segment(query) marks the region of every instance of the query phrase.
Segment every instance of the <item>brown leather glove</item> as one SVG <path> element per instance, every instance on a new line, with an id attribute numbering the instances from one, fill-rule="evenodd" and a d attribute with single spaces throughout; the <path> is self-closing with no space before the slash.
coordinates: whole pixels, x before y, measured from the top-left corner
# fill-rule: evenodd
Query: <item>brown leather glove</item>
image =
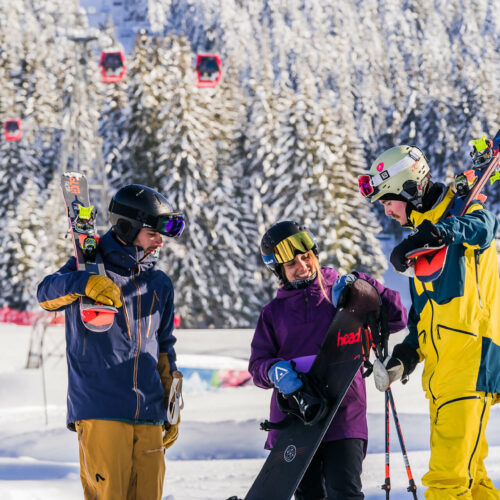
<path id="1" fill-rule="evenodd" d="M 85 295 L 96 302 L 106 305 L 114 306 L 118 308 L 122 306 L 121 297 L 121 290 L 111 279 L 106 276 L 100 275 L 91 275 L 87 282 L 85 290 Z"/>
<path id="2" fill-rule="evenodd" d="M 180 416 L 176 424 L 169 424 L 167 421 L 164 425 L 163 438 L 163 446 L 165 450 L 172 446 L 177 439 L 178 438 L 179 430 Z"/>

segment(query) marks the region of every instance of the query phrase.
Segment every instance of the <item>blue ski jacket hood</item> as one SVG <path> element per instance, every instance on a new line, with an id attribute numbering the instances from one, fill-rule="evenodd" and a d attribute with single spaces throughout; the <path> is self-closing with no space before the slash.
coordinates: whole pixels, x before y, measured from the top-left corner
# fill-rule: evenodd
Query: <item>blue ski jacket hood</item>
<path id="1" fill-rule="evenodd" d="M 278 289 L 276 297 L 262 309 L 251 345 L 251 355 L 249 363 L 249 370 L 256 385 L 266 389 L 274 387 L 268 376 L 269 367 L 281 360 L 297 360 L 297 366 L 301 365 L 299 358 L 316 355 L 321 344 L 336 313 L 336 309 L 330 301 L 326 299 L 317 279 L 304 289 L 287 290 L 283 288 Z M 368 435 L 366 416 L 366 388 L 361 369 L 357 374 L 323 440 L 328 441 L 346 438 L 358 438 L 366 440 Z M 388 307 L 389 328 L 391 333 L 404 329 L 407 319 L 407 312 L 401 302 L 399 293 L 385 287 L 374 279 L 362 273 L 357 273 L 360 278 L 364 278 L 374 285 L 380 294 L 384 305 Z M 333 283 L 340 276 L 334 268 L 322 267 L 322 272 L 326 294 L 330 298 Z M 285 416 L 279 409 L 274 389 L 270 406 L 270 422 L 280 422 Z M 264 448 L 271 449 L 275 444 L 279 431 L 271 429 Z"/>
<path id="2" fill-rule="evenodd" d="M 45 277 L 38 287 L 38 300 L 43 308 L 53 311 L 65 310 L 66 330 L 66 347 L 68 366 L 68 408 L 67 423 L 70 428 L 77 419 L 113 419 L 137 422 L 160 422 L 165 420 L 164 391 L 157 366 L 160 354 L 166 354 L 170 371 L 176 370 L 173 332 L 174 298 L 173 286 L 169 277 L 155 267 L 156 259 L 152 255 L 146 256 L 140 247 L 121 245 L 109 230 L 99 241 L 99 251 L 103 257 L 106 273 L 121 289 L 123 306 L 118 311 L 111 329 L 103 333 L 95 333 L 86 329 L 80 317 L 78 296 L 84 295 L 89 273 L 85 271 L 77 271 L 75 257 L 70 258 L 64 266 L 55 273 Z"/>

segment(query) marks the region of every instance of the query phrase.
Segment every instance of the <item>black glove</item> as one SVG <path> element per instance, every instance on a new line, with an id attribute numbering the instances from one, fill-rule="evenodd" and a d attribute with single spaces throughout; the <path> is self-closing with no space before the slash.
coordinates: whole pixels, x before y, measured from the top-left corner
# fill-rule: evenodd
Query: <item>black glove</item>
<path id="1" fill-rule="evenodd" d="M 439 248 L 445 243 L 444 236 L 436 226 L 430 220 L 424 220 L 411 234 L 394 248 L 390 256 L 390 261 L 396 271 L 402 273 L 406 271 L 409 266 L 406 254 L 411 251 L 422 248 Z"/>
<path id="2" fill-rule="evenodd" d="M 389 361 L 386 367 L 388 370 L 392 367 L 396 365 L 399 360 L 403 365 L 403 371 L 402 378 L 406 378 L 406 377 L 413 372 L 419 361 L 419 356 L 417 350 L 410 345 L 405 343 L 401 343 L 394 346 L 391 356 L 391 361 Z"/>

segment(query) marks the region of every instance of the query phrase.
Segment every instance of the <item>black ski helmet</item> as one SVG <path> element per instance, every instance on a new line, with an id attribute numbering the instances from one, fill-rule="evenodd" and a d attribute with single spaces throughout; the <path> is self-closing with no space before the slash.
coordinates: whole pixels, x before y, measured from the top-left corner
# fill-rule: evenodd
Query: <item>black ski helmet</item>
<path id="1" fill-rule="evenodd" d="M 265 265 L 270 270 L 279 278 L 282 283 L 286 283 L 286 278 L 284 273 L 282 264 L 293 259 L 298 254 L 305 253 L 312 249 L 314 253 L 318 257 L 319 251 L 316 239 L 307 227 L 291 220 L 281 221 L 276 223 L 268 229 L 261 239 L 260 248 L 262 258 Z"/>
<path id="2" fill-rule="evenodd" d="M 149 187 L 137 184 L 130 184 L 119 189 L 113 197 L 109 206 L 109 217 L 113 231 L 126 245 L 131 245 L 142 228 L 150 228 L 166 236 L 175 237 L 179 236 L 184 228 L 184 215 L 179 212 L 174 212 L 172 206 L 164 196 Z"/>

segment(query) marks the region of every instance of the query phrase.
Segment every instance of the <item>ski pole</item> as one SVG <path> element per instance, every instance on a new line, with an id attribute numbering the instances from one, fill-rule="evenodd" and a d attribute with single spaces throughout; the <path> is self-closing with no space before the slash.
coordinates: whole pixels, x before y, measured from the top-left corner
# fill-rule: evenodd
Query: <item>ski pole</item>
<path id="1" fill-rule="evenodd" d="M 414 499 L 418 500 L 416 491 L 417 489 L 412 474 L 402 433 L 397 412 L 395 406 L 394 400 L 391 389 L 389 387 L 386 391 L 386 405 L 388 399 L 390 403 L 395 424 L 401 449 L 406 470 L 409 482 L 409 485 L 407 489 L 408 492 L 412 493 Z M 386 460 L 387 463 L 387 457 Z"/>
<path id="2" fill-rule="evenodd" d="M 386 500 L 388 500 L 390 496 L 391 483 L 390 480 L 390 429 L 389 406 L 389 394 L 388 396 L 389 389 L 385 391 L 385 479 L 384 483 L 381 487 L 386 493 Z"/>
<path id="3" fill-rule="evenodd" d="M 385 421 L 385 478 L 384 483 L 381 487 L 386 493 L 386 500 L 389 500 L 391 487 L 390 474 L 390 411 L 389 407 L 390 403 L 388 391 L 391 390 L 388 388 L 385 392 L 385 409 L 384 413 Z M 369 345 L 367 349 L 368 355 L 371 347 L 377 359 L 383 359 L 383 352 L 384 348 L 387 349 L 387 341 L 383 342 L 384 346 L 383 347 L 380 341 L 376 344 L 373 338 L 372 328 L 375 328 L 372 323 L 372 326 L 368 325 L 366 329 L 367 338 L 369 339 Z M 367 376 L 371 374 L 373 370 L 373 366 L 366 357 L 365 364 L 367 370 L 363 376 Z"/>
<path id="4" fill-rule="evenodd" d="M 390 453 L 389 434 L 389 403 L 391 408 L 396 428 L 406 470 L 409 482 L 408 492 L 412 493 L 414 500 L 418 500 L 416 491 L 417 489 L 412 474 L 411 468 L 409 462 L 400 424 L 393 397 L 390 386 L 385 392 L 385 414 L 386 438 L 385 449 L 386 453 L 385 462 L 385 481 L 382 487 L 386 492 L 386 499 L 389 499 L 390 489 L 390 464 L 389 457 Z M 381 361 L 387 356 L 388 346 L 388 329 L 385 335 L 381 335 L 382 339 L 382 345 L 377 346 L 373 340 L 373 335 L 371 335 L 372 343 L 372 348 L 377 359 Z"/>

